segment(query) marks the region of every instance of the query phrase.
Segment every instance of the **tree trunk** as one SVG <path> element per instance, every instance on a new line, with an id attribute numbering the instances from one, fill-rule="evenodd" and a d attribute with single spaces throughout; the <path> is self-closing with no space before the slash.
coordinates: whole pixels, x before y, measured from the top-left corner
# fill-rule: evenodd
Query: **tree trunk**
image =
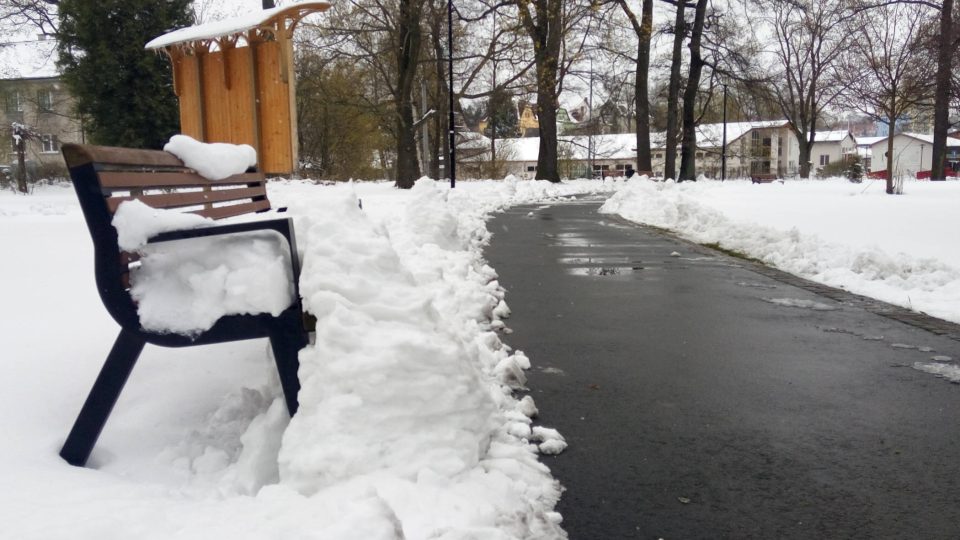
<path id="1" fill-rule="evenodd" d="M 18 191 L 25 194 L 28 193 L 27 178 L 26 161 L 25 157 L 26 151 L 26 134 L 21 132 L 16 142 L 16 148 L 18 164 L 17 181 Z"/>
<path id="2" fill-rule="evenodd" d="M 540 139 L 537 169 L 535 178 L 539 180 L 547 180 L 553 182 L 560 182 L 558 167 L 558 150 L 556 116 L 557 105 L 556 82 L 539 87 L 537 107 Z M 555 74 L 552 79 L 555 81 Z"/>
<path id="3" fill-rule="evenodd" d="M 886 194 L 894 194 L 893 183 L 894 165 L 893 167 L 894 151 L 894 141 L 896 116 L 895 115 L 888 117 L 889 127 L 887 142 L 886 161 L 887 166 L 886 171 Z"/>
<path id="4" fill-rule="evenodd" d="M 938 60 L 936 78 L 936 89 L 934 111 L 934 126 L 932 156 L 933 156 L 930 180 L 945 180 L 946 145 L 947 133 L 949 126 L 949 114 L 951 71 L 951 63 L 953 50 L 952 35 L 952 24 L 953 0 L 944 0 L 941 8 L 940 33 L 938 43 Z"/>
<path id="5" fill-rule="evenodd" d="M 799 174 L 801 179 L 808 179 L 810 175 L 811 164 L 810 155 L 812 148 L 804 136 L 798 136 L 798 141 L 799 153 L 798 157 L 799 161 Z"/>
<path id="6" fill-rule="evenodd" d="M 442 41 L 442 17 L 438 17 L 432 30 L 433 38 L 432 42 L 435 66 L 437 110 L 432 120 L 434 135 L 432 139 L 430 174 L 432 178 L 440 179 L 442 174 L 440 164 L 450 157 L 441 157 L 448 154 L 449 146 L 448 141 L 449 137 L 445 123 L 448 117 L 449 99 L 445 66 L 445 52 Z"/>
<path id="7" fill-rule="evenodd" d="M 397 29 L 399 46 L 397 52 L 397 65 L 398 79 L 396 100 L 397 104 L 397 118 L 396 122 L 397 138 L 396 187 L 406 189 L 411 188 L 420 176 L 414 127 L 413 102 L 412 95 L 414 78 L 417 68 L 421 42 L 420 23 L 422 4 L 419 0 L 400 0 L 399 20 Z"/>
<path id="8" fill-rule="evenodd" d="M 537 74 L 537 109 L 540 138 L 537 172 L 535 178 L 555 182 L 560 182 L 558 167 L 556 112 L 558 105 L 559 60 L 563 33 L 562 8 L 562 0 L 537 0 L 533 2 L 537 15 L 535 22 L 530 12 L 528 2 L 516 2 L 521 20 L 534 45 L 534 57 Z"/>
<path id="9" fill-rule="evenodd" d="M 674 28 L 675 33 L 671 61 L 671 67 L 668 87 L 667 106 L 667 116 L 664 178 L 676 179 L 676 154 L 678 123 L 678 102 L 680 82 L 680 73 L 682 58 L 682 48 L 685 31 L 685 22 L 684 18 L 685 6 L 683 2 L 678 2 Z"/>
<path id="10" fill-rule="evenodd" d="M 635 94 L 636 112 L 637 166 L 639 171 L 652 172 L 649 112 L 648 77 L 650 58 L 650 45 L 652 32 L 653 14 L 653 0 L 643 0 L 642 9 L 641 31 L 638 38 L 637 64 Z"/>
<path id="11" fill-rule="evenodd" d="M 696 166 L 695 155 L 697 147 L 696 142 L 696 126 L 695 122 L 696 108 L 696 99 L 698 94 L 701 75 L 704 62 L 701 56 L 701 38 L 708 0 L 698 0 L 696 7 L 694 23 L 689 46 L 691 55 L 689 75 L 683 101 L 683 113 L 681 165 L 678 181 L 691 180 L 696 180 Z"/>

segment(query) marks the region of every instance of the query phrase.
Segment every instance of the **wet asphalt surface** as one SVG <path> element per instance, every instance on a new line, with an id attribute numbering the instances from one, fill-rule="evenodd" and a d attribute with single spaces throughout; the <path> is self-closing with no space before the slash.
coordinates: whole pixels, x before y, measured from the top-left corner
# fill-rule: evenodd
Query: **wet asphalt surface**
<path id="1" fill-rule="evenodd" d="M 559 429 L 571 446 L 562 454 L 542 458 L 566 490 L 558 507 L 571 539 L 865 538 L 960 539 L 960 386 L 912 368 L 938 354 L 960 360 L 960 342 L 791 285 L 754 271 L 753 264 L 596 212 L 599 203 L 565 203 L 546 208 L 539 205 L 516 207 L 489 222 L 495 237 L 484 255 L 498 272 L 512 312 L 504 342 L 527 353 L 532 362 L 527 385 L 540 410 L 539 424 Z"/>

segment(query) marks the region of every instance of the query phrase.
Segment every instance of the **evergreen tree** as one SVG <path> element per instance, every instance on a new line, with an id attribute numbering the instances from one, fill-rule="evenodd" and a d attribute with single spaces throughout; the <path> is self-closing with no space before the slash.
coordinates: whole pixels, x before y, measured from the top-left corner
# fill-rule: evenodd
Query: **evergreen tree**
<path id="1" fill-rule="evenodd" d="M 190 0 L 102 0 L 95 2 L 83 0 L 61 0 L 59 5 L 60 27 L 58 31 L 59 49 L 58 65 L 62 70 L 64 80 L 77 100 L 78 109 L 91 142 L 98 144 L 150 148 L 161 148 L 171 135 L 179 131 L 178 103 L 173 91 L 171 68 L 167 60 L 156 52 L 143 49 L 145 43 L 157 36 L 192 23 Z"/>
<path id="2" fill-rule="evenodd" d="M 486 114 L 488 122 L 485 135 L 499 139 L 516 137 L 518 130 L 518 116 L 516 106 L 513 100 L 513 96 L 507 91 L 501 88 L 493 89 L 486 105 Z"/>

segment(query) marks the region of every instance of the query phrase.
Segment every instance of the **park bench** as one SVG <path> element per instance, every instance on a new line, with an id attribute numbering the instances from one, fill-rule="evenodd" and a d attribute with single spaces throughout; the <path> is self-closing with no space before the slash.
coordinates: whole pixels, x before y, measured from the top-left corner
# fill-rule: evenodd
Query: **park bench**
<path id="1" fill-rule="evenodd" d="M 300 271 L 292 220 L 288 218 L 220 223 L 209 227 L 165 232 L 150 238 L 147 243 L 163 242 L 259 231 L 274 231 L 283 237 L 289 248 L 295 294 L 293 304 L 276 317 L 268 313 L 223 316 L 210 328 L 195 336 L 147 331 L 141 326 L 135 302 L 129 293 L 131 268 L 138 263 L 139 256 L 119 248 L 117 231 L 111 223 L 114 212 L 123 201 L 137 199 L 151 207 L 187 211 L 214 219 L 221 219 L 270 210 L 263 173 L 249 172 L 216 181 L 205 179 L 187 167 L 174 155 L 161 151 L 69 144 L 61 148 L 93 242 L 96 285 L 104 306 L 122 328 L 59 454 L 69 463 L 80 466 L 85 464 L 124 385 L 146 343 L 167 347 L 184 347 L 269 337 L 289 413 L 295 414 L 298 404 L 298 351 L 308 343 L 297 286 Z"/>
<path id="2" fill-rule="evenodd" d="M 769 183 L 779 179 L 779 175 L 775 174 L 762 173 L 764 174 L 751 174 L 751 182 L 756 184 L 763 183 Z"/>

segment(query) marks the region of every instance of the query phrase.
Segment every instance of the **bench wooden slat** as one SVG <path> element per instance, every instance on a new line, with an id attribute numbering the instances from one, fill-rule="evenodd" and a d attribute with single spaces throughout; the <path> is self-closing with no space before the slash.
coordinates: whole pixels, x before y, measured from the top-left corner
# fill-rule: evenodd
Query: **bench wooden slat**
<path id="1" fill-rule="evenodd" d="M 161 172 L 149 172 L 103 171 L 98 174 L 103 188 L 120 189 L 137 188 L 192 187 L 221 186 L 228 186 L 232 184 L 245 184 L 264 183 L 263 173 L 244 173 L 232 176 L 222 180 L 214 181 L 209 180 L 195 173 Z"/>
<path id="2" fill-rule="evenodd" d="M 216 220 L 255 212 L 265 211 L 270 209 L 270 203 L 267 199 L 248 203 L 222 206 L 191 212 L 193 213 Z"/>
<path id="3" fill-rule="evenodd" d="M 89 163 L 96 163 L 118 165 L 128 165 L 166 167 L 184 167 L 183 163 L 174 155 L 164 151 L 74 144 L 66 144 L 61 147 L 68 169 Z"/>
<path id="4" fill-rule="evenodd" d="M 110 212 L 115 213 L 120 204 L 133 199 L 137 199 L 151 207 L 165 209 L 191 206 L 248 199 L 254 199 L 266 197 L 266 190 L 262 184 L 256 187 L 229 189 L 210 191 L 181 192 L 165 194 L 111 197 L 106 200 Z"/>

